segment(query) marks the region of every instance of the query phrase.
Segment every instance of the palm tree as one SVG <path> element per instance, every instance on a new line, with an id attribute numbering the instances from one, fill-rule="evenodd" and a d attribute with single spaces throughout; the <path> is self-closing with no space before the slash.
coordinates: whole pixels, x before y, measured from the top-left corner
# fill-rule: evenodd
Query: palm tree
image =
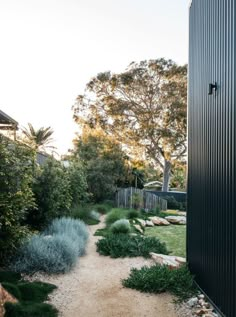
<path id="1" fill-rule="evenodd" d="M 46 128 L 42 127 L 37 130 L 31 125 L 33 124 L 28 123 L 28 129 L 24 128 L 23 127 L 22 132 L 26 139 L 26 142 L 36 150 L 44 150 L 47 148 L 52 148 L 50 149 L 56 148 L 47 144 L 52 143 L 53 139 L 51 137 L 54 132 L 51 128 L 52 127 L 48 127 Z"/>

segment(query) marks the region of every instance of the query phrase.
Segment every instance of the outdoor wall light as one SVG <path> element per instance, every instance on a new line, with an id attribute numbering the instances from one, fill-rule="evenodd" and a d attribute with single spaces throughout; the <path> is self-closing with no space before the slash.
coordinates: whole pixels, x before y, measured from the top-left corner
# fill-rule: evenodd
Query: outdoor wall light
<path id="1" fill-rule="evenodd" d="M 216 82 L 214 83 L 210 83 L 209 86 L 208 94 L 211 95 L 213 94 L 213 90 L 217 91 L 215 90 L 217 90 L 217 86 Z"/>

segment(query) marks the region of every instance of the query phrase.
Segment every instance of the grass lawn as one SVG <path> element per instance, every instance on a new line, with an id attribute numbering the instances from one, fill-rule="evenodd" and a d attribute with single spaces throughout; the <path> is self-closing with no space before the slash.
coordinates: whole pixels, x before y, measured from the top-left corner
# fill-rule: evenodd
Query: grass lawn
<path id="1" fill-rule="evenodd" d="M 145 235 L 159 238 L 161 242 L 165 242 L 168 250 L 172 253 L 169 254 L 184 257 L 186 257 L 186 226 L 184 225 L 171 225 L 169 226 L 157 226 L 150 228 L 146 228 L 145 231 Z"/>

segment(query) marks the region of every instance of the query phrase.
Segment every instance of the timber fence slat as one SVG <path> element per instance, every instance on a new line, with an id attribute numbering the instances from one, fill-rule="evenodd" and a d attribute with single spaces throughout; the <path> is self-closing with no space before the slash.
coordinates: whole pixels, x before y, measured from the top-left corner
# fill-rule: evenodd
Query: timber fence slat
<path id="1" fill-rule="evenodd" d="M 116 195 L 116 203 L 118 208 L 142 208 L 146 210 L 147 211 L 154 210 L 157 206 L 163 211 L 167 210 L 167 201 L 152 193 L 136 188 L 131 187 L 129 188 L 125 188 L 118 190 L 117 194 Z"/>

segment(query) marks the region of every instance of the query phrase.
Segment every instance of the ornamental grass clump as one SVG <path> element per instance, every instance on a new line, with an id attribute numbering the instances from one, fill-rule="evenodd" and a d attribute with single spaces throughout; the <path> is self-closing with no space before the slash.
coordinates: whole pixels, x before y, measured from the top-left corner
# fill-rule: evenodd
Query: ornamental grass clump
<path id="1" fill-rule="evenodd" d="M 194 284 L 194 278 L 191 274 L 187 266 L 183 266 L 177 269 L 170 270 L 167 266 L 153 265 L 155 266 L 149 267 L 144 266 L 140 269 L 133 268 L 128 278 L 122 281 L 123 286 L 141 291 L 141 292 L 156 293 L 169 292 L 177 297 L 179 301 L 185 300 L 191 297 L 196 294 L 197 290 Z"/>
<path id="2" fill-rule="evenodd" d="M 121 233 L 126 234 L 130 233 L 131 229 L 129 221 L 125 219 L 122 219 L 118 220 L 111 225 L 110 230 L 113 234 L 117 234 Z"/>
<path id="3" fill-rule="evenodd" d="M 150 252 L 165 254 L 169 253 L 167 249 L 165 244 L 160 242 L 159 239 L 152 237 L 143 237 L 139 235 L 135 236 L 124 234 L 111 234 L 99 240 L 96 244 L 99 254 L 112 257 L 112 258 L 125 257 L 133 257 L 142 256 L 146 258 L 150 257 Z"/>

